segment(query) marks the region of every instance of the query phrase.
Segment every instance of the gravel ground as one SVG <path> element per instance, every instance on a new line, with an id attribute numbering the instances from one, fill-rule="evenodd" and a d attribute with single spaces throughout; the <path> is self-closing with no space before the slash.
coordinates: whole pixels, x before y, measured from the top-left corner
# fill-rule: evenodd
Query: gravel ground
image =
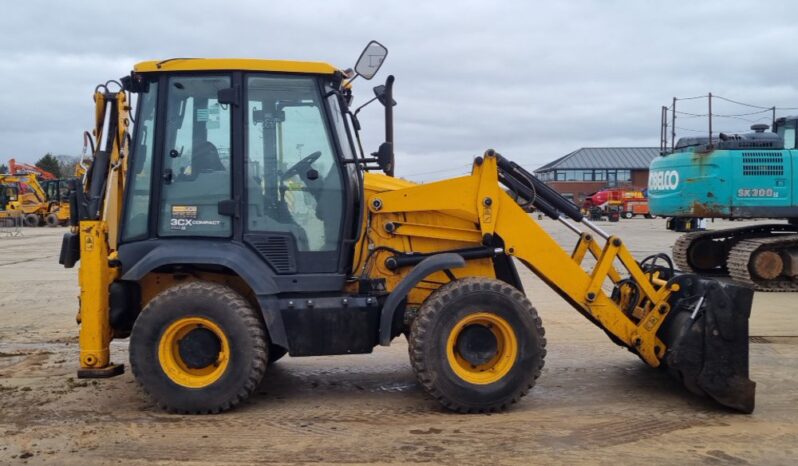
<path id="1" fill-rule="evenodd" d="M 529 272 L 521 272 L 527 293 L 542 317 L 549 341 L 546 365 L 536 388 L 508 412 L 490 415 L 458 415 L 443 411 L 421 391 L 412 374 L 403 338 L 369 355 L 314 358 L 286 358 L 269 369 L 257 396 L 239 410 L 214 416 L 178 416 L 160 412 L 137 386 L 130 374 L 102 381 L 76 380 L 77 356 L 77 269 L 65 270 L 56 263 L 62 229 L 27 229 L 21 237 L 0 237 L 0 463 L 5 464 L 144 464 L 182 462 L 200 464 L 337 462 L 342 463 L 387 463 L 516 464 L 521 463 L 618 464 L 655 462 L 661 464 L 796 464 L 798 460 L 798 306 L 795 294 L 757 293 L 751 323 L 751 376 L 758 384 L 757 408 L 753 415 L 734 414 L 688 392 L 660 371 L 645 367 L 635 356 L 617 347 Z M 633 219 L 603 226 L 623 237 L 637 257 L 669 250 L 677 234 L 664 230 L 664 220 Z M 569 250 L 575 240 L 566 230 L 550 220 L 541 221 Z M 113 360 L 126 363 L 127 340 L 112 343 Z M 716 222 L 711 228 L 737 226 L 741 223 Z"/>

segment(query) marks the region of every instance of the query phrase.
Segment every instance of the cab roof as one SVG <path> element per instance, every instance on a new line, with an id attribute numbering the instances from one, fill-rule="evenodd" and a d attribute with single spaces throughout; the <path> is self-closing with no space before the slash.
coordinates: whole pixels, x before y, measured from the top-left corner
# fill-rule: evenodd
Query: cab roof
<path id="1" fill-rule="evenodd" d="M 277 72 L 331 75 L 340 70 L 332 65 L 322 62 L 252 59 L 229 58 L 225 59 L 213 58 L 173 58 L 164 60 L 140 62 L 134 66 L 134 71 L 138 73 L 194 71 L 206 71 L 223 70 Z"/>

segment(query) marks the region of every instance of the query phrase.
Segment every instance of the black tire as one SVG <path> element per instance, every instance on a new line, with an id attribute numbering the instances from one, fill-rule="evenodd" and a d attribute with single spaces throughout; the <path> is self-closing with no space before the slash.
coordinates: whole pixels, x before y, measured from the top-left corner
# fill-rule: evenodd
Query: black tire
<path id="1" fill-rule="evenodd" d="M 261 381 L 267 366 L 269 341 L 262 322 L 256 310 L 239 294 L 227 286 L 206 282 L 191 282 L 172 287 L 160 293 L 147 304 L 133 326 L 130 342 L 130 361 L 133 374 L 139 383 L 158 405 L 167 411 L 190 414 L 216 413 L 231 409 L 245 400 L 253 393 Z M 200 318 L 210 322 L 223 332 L 229 346 L 229 358 L 220 376 L 208 385 L 197 388 L 176 383 L 166 372 L 159 354 L 159 346 L 169 327 L 187 319 Z"/>
<path id="2" fill-rule="evenodd" d="M 433 292 L 423 304 L 411 327 L 409 342 L 410 360 L 419 382 L 428 393 L 448 409 L 462 413 L 489 412 L 503 410 L 527 394 L 539 376 L 544 363 L 546 341 L 541 321 L 529 300 L 517 289 L 500 280 L 485 278 L 466 278 L 453 281 Z M 517 355 L 506 373 L 497 380 L 489 383 L 473 383 L 457 375 L 448 356 L 448 343 L 451 333 L 466 319 L 485 313 L 501 318 L 512 330 L 517 341 Z"/>
<path id="3" fill-rule="evenodd" d="M 48 214 L 45 218 L 45 222 L 46 226 L 51 227 L 56 227 L 60 226 L 60 222 L 56 214 L 54 213 L 50 213 L 52 214 Z"/>
<path id="4" fill-rule="evenodd" d="M 24 226 L 29 227 L 36 227 L 40 226 L 40 224 L 41 220 L 39 216 L 35 214 L 27 214 L 24 216 L 23 223 L 24 221 Z"/>
<path id="5" fill-rule="evenodd" d="M 268 359 L 268 364 L 270 365 L 278 361 L 282 358 L 287 354 L 287 350 L 281 346 L 272 344 L 269 346 Z"/>
<path id="6" fill-rule="evenodd" d="M 632 219 L 634 217 L 634 213 L 630 212 L 625 212 L 624 214 L 624 218 L 627 219 Z"/>

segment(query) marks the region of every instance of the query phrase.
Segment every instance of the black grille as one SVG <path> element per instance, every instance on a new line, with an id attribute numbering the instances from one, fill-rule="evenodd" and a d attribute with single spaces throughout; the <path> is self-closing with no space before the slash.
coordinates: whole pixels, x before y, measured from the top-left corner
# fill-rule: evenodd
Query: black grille
<path id="1" fill-rule="evenodd" d="M 255 249 L 277 273 L 283 274 L 296 272 L 296 265 L 293 242 L 291 237 L 287 235 L 246 235 L 245 241 Z"/>
<path id="2" fill-rule="evenodd" d="M 757 176 L 761 175 L 774 176 L 784 176 L 784 164 L 782 152 L 744 152 L 742 155 L 742 163 L 743 175 L 748 176 Z"/>

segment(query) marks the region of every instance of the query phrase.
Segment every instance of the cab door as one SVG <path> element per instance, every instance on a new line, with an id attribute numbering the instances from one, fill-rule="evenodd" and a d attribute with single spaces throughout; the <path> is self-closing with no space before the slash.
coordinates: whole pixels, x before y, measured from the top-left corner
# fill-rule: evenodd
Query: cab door
<path id="1" fill-rule="evenodd" d="M 232 151 L 231 113 L 234 106 L 218 102 L 219 90 L 231 88 L 231 78 L 228 74 L 201 76 L 170 76 L 166 81 L 166 92 L 165 132 L 160 181 L 161 185 L 157 234 L 162 237 L 186 236 L 213 237 L 231 237 L 233 217 L 219 214 L 219 203 L 232 199 L 231 157 Z"/>
<path id="2" fill-rule="evenodd" d="M 331 273 L 339 271 L 340 265 L 345 196 L 341 166 L 317 78 L 306 76 L 292 76 L 269 74 L 251 74 L 246 76 L 245 133 L 246 142 L 245 157 L 245 228 L 244 241 L 260 253 L 278 274 L 307 273 Z"/>

